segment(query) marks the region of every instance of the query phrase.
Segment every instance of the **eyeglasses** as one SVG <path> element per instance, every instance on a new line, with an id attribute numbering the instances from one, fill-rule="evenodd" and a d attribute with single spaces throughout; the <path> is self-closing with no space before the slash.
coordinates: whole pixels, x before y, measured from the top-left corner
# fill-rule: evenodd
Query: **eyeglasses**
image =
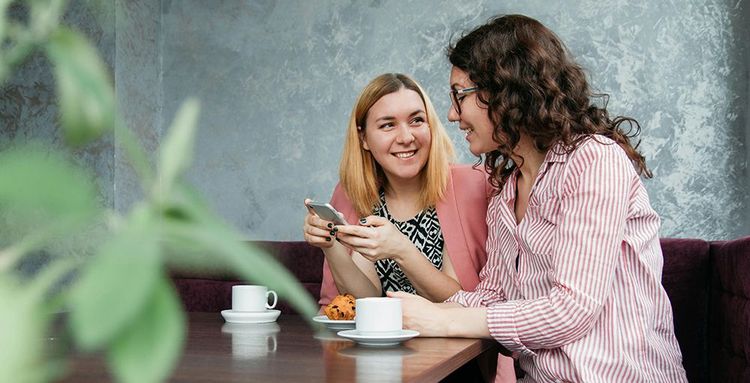
<path id="1" fill-rule="evenodd" d="M 470 88 L 456 89 L 450 89 L 450 93 L 452 105 L 455 109 L 459 116 L 461 113 L 461 103 L 466 96 L 479 90 L 479 87 L 468 87 Z"/>

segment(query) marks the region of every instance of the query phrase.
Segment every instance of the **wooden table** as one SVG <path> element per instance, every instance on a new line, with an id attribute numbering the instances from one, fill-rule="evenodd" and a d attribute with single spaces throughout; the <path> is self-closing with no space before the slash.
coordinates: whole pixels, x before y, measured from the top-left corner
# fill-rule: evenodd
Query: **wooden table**
<path id="1" fill-rule="evenodd" d="M 385 348 L 364 347 L 343 338 L 317 324 L 311 325 L 299 316 L 282 314 L 276 323 L 243 325 L 226 324 L 218 313 L 194 313 L 188 313 L 189 331 L 183 356 L 171 379 L 176 382 L 379 382 L 437 382 L 478 356 L 491 358 L 497 353 L 497 344 L 490 340 L 447 338 L 415 338 L 405 342 L 400 346 Z M 71 382 L 90 382 L 113 381 L 101 357 L 77 355 L 72 358 L 70 375 L 64 380 Z"/>

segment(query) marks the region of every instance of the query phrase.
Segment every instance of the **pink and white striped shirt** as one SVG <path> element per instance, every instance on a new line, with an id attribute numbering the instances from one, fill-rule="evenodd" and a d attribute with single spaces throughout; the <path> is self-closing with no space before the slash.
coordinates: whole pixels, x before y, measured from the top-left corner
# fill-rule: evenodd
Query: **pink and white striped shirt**
<path id="1" fill-rule="evenodd" d="M 516 355 L 526 375 L 522 382 L 687 382 L 680 350 L 674 334 L 672 311 L 668 297 L 661 284 L 663 260 L 658 235 L 660 219 L 650 205 L 646 191 L 631 162 L 619 145 L 603 136 L 585 139 L 571 154 L 561 154 L 560 146 L 549 150 L 532 189 L 527 210 L 520 223 L 516 224 L 514 211 L 517 171 L 511 175 L 500 194 L 491 200 L 488 210 L 487 263 L 479 275 L 481 281 L 474 292 L 460 291 L 448 299 L 466 306 L 486 306 L 488 326 L 492 337 Z"/>

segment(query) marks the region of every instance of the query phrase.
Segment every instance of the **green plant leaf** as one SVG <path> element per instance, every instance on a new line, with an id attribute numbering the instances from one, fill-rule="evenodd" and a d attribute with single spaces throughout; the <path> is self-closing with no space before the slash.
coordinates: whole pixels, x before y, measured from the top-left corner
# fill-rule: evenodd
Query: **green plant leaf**
<path id="1" fill-rule="evenodd" d="M 106 67 L 91 44 L 78 32 L 61 27 L 51 37 L 46 47 L 47 54 L 54 66 L 59 107 L 66 140 L 71 144 L 76 145 L 84 144 L 99 136 L 105 131 L 113 129 L 115 116 L 114 91 Z"/>
<path id="2" fill-rule="evenodd" d="M 34 275 L 31 281 L 22 285 L 13 283 L 13 278 L 6 274 L 0 274 L 0 344 L 4 345 L 0 349 L 0 382 L 12 381 L 27 382 L 46 382 L 59 373 L 60 369 L 55 361 L 46 361 L 50 356 L 50 348 L 56 346 L 45 339 L 45 335 L 49 334 L 58 337 L 62 335 L 49 329 L 54 315 L 65 315 L 59 312 L 58 299 L 59 295 L 55 294 L 52 288 L 57 283 L 73 269 L 75 261 L 71 259 L 56 259 Z"/>
<path id="3" fill-rule="evenodd" d="M 91 176 L 73 164 L 64 155 L 49 149 L 43 149 L 34 145 L 22 145 L 0 153 L 0 206 L 28 217 L 36 217 L 43 220 L 55 219 L 59 220 L 71 217 L 88 217 L 98 212 L 97 193 Z"/>
<path id="4" fill-rule="evenodd" d="M 153 291 L 149 301 L 140 313 L 123 332 L 119 335 L 110 348 L 109 359 L 115 375 L 121 382 L 145 383 L 162 381 L 167 379 L 179 358 L 184 341 L 185 320 L 181 305 L 172 287 L 165 277 L 160 277 Z"/>
<path id="5" fill-rule="evenodd" d="M 91 350 L 101 346 L 118 336 L 125 326 L 133 321 L 144 306 L 151 295 L 161 270 L 161 263 L 158 242 L 158 228 L 143 206 L 136 209 L 121 232 L 104 245 L 84 270 L 82 275 L 71 292 L 70 300 L 72 330 L 79 344 L 86 350 Z"/>
<path id="6" fill-rule="evenodd" d="M 203 251 L 205 255 L 201 258 L 191 257 L 192 267 L 201 266 L 200 259 L 209 268 L 215 269 L 220 262 L 227 270 L 231 270 L 248 281 L 265 285 L 277 292 L 279 297 L 287 301 L 300 313 L 308 318 L 312 318 L 320 309 L 312 297 L 286 268 L 263 250 L 241 240 L 241 235 L 222 222 L 207 210 L 194 194 L 183 188 L 176 188 L 175 195 L 179 197 L 168 211 L 181 211 L 177 218 L 167 215 L 162 220 L 162 229 L 169 241 L 181 242 L 185 246 L 191 246 L 197 251 Z M 216 253 L 217 257 L 211 257 L 211 255 Z"/>
<path id="7" fill-rule="evenodd" d="M 40 382 L 44 380 L 47 371 L 44 367 L 43 338 L 44 330 L 49 320 L 48 313 L 43 311 L 38 299 L 31 299 L 20 284 L 8 274 L 0 274 L 0 382 L 14 382 L 18 381 L 31 382 Z"/>
<path id="8" fill-rule="evenodd" d="M 198 101 L 193 99 L 189 99 L 183 104 L 177 113 L 161 147 L 158 171 L 158 176 L 156 196 L 158 200 L 161 200 L 169 194 L 173 185 L 178 177 L 189 167 L 192 160 L 192 154 L 196 125 L 200 108 Z"/>
<path id="9" fill-rule="evenodd" d="M 69 237 L 69 233 L 83 230 L 101 211 L 98 195 L 92 176 L 76 165 L 63 153 L 31 143 L 16 146 L 0 153 L 0 247 L 6 247 L 0 250 L 0 271 L 10 269 L 30 251 L 39 249 L 50 243 L 63 243 L 62 237 Z"/>
<path id="10" fill-rule="evenodd" d="M 60 293 L 56 291 L 56 285 L 73 270 L 77 260 L 69 258 L 54 258 L 31 277 L 23 278 L 24 284 L 19 283 L 13 275 L 6 272 L 0 272 L 0 346 L 0 382 L 12 381 L 27 382 L 46 382 L 59 375 L 60 369 L 59 362 L 47 360 L 54 357 L 50 353 L 50 349 L 60 345 L 59 341 L 52 343 L 45 339 L 47 334 L 62 335 L 49 329 L 54 315 L 64 315 L 58 312 L 60 308 Z"/>

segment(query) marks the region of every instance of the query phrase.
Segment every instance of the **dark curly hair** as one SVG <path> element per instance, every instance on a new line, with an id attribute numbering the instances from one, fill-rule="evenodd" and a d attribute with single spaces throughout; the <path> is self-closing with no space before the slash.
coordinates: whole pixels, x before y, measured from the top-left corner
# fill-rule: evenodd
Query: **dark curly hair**
<path id="1" fill-rule="evenodd" d="M 592 94 L 583 69 L 571 57 L 567 49 L 556 35 L 537 20 L 521 15 L 504 15 L 492 19 L 463 36 L 446 51 L 452 65 L 466 72 L 479 89 L 478 101 L 488 106 L 489 120 L 495 125 L 493 139 L 500 144 L 496 150 L 485 154 L 485 169 L 490 175 L 491 183 L 500 191 L 516 166 L 510 158 L 513 149 L 518 143 L 522 133 L 531 138 L 537 150 L 544 152 L 559 143 L 566 154 L 572 152 L 586 138 L 596 134 L 610 138 L 622 147 L 640 175 L 651 178 L 652 174 L 646 166 L 644 157 L 631 142 L 640 132 L 640 126 L 635 119 L 619 116 L 611 119 L 606 109 L 608 94 Z M 602 107 L 592 104 L 592 97 L 600 97 L 603 101 Z"/>

